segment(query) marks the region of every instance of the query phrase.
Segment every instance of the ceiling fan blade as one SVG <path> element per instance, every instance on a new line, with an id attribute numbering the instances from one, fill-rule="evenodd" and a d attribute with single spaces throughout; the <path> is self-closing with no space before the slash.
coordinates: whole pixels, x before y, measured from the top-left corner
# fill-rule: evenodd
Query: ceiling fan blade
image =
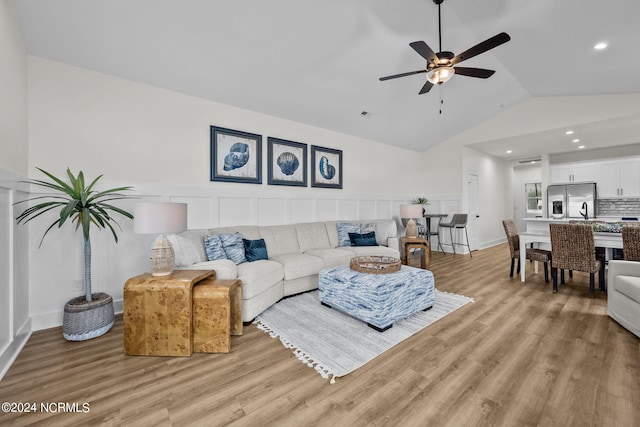
<path id="1" fill-rule="evenodd" d="M 486 40 L 474 46 L 460 54 L 454 57 L 451 61 L 451 65 L 454 65 L 463 61 L 471 58 L 485 52 L 509 41 L 510 37 L 507 33 L 503 32 L 497 35 Z"/>
<path id="2" fill-rule="evenodd" d="M 428 63 L 433 63 L 434 65 L 438 65 L 438 58 L 434 51 L 423 41 L 410 42 L 410 46 L 419 54 L 425 59 L 426 59 Z"/>
<path id="3" fill-rule="evenodd" d="M 424 94 L 430 91 L 433 86 L 433 85 L 431 82 L 427 81 L 426 82 L 420 91 L 419 94 Z"/>
<path id="4" fill-rule="evenodd" d="M 483 69 L 479 68 L 459 67 L 454 67 L 455 74 L 460 75 L 485 79 L 491 77 L 495 72 L 495 70 Z"/>
<path id="5" fill-rule="evenodd" d="M 395 75 L 388 76 L 379 78 L 380 81 L 383 81 L 391 79 L 398 78 L 421 73 L 425 73 L 428 71 L 426 70 L 418 70 L 416 71 L 408 72 Z"/>

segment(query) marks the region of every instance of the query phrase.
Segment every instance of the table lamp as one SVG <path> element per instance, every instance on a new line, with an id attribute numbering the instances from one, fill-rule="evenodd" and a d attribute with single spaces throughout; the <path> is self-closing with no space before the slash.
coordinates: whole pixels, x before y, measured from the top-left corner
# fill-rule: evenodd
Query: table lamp
<path id="1" fill-rule="evenodd" d="M 422 217 L 422 206 L 417 204 L 409 204 L 407 205 L 400 205 L 400 217 L 404 219 L 408 219 L 406 226 L 406 237 L 411 238 L 417 238 L 417 227 L 416 223 L 413 219 Z"/>
<path id="2" fill-rule="evenodd" d="M 175 233 L 185 231 L 187 227 L 187 204 L 183 203 L 157 202 L 143 202 L 137 204 L 134 209 L 134 232 L 155 234 L 160 233 L 153 243 L 151 249 L 150 256 L 151 274 L 154 276 L 164 276 L 173 274 L 173 269 L 175 257 L 173 247 L 167 238 L 163 233 Z"/>

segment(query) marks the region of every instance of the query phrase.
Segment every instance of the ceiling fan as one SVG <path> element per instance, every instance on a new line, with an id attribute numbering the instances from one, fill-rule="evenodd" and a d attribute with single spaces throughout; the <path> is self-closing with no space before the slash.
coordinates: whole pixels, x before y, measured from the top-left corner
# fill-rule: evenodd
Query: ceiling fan
<path id="1" fill-rule="evenodd" d="M 509 41 L 510 37 L 507 33 L 503 32 L 480 43 L 457 55 L 449 51 L 442 51 L 441 34 L 441 23 L 440 6 L 444 0 L 432 0 L 438 7 L 439 45 L 440 52 L 436 53 L 423 41 L 410 42 L 410 46 L 427 61 L 426 69 L 409 72 L 383 77 L 378 80 L 383 81 L 416 74 L 427 73 L 427 81 L 418 94 L 428 93 L 435 84 L 441 84 L 447 81 L 455 74 L 471 77 L 486 79 L 493 75 L 496 71 L 487 69 L 466 67 L 453 67 L 457 64 L 485 52 Z"/>

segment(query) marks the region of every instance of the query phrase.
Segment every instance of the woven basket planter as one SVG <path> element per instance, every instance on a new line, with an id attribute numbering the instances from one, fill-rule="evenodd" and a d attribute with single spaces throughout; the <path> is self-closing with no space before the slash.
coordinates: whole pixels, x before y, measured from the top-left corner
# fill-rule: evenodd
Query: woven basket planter
<path id="1" fill-rule="evenodd" d="M 96 293 L 92 295 L 93 301 L 87 302 L 83 296 L 72 299 L 65 304 L 63 322 L 63 334 L 64 338 L 70 341 L 81 341 L 91 339 L 102 335 L 109 331 L 114 323 L 114 314 L 113 301 L 111 296 L 105 293 Z"/>

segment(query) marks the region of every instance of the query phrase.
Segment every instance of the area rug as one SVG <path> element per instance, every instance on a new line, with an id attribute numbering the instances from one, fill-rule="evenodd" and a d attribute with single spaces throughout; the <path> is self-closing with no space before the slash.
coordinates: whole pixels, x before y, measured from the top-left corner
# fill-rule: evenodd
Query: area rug
<path id="1" fill-rule="evenodd" d="M 434 307 L 430 310 L 418 313 L 395 323 L 393 327 L 383 332 L 377 332 L 361 321 L 334 309 L 321 305 L 317 290 L 285 299 L 274 305 L 258 316 L 255 321 L 258 328 L 270 334 L 272 338 L 279 337 L 285 347 L 293 350 L 298 359 L 312 367 L 325 378 L 331 377 L 331 383 L 335 383 L 335 378 L 347 375 L 392 347 L 429 325 L 468 303 L 473 302 L 472 298 L 436 290 Z"/>

